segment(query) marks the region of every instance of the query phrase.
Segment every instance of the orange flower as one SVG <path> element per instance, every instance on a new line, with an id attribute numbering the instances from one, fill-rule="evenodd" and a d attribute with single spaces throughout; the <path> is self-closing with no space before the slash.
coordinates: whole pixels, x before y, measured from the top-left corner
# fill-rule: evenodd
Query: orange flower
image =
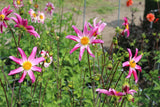
<path id="1" fill-rule="evenodd" d="M 133 3 L 133 1 L 132 0 L 128 0 L 126 3 L 127 8 L 128 7 L 132 5 Z"/>
<path id="2" fill-rule="evenodd" d="M 155 18 L 154 14 L 150 13 L 149 14 L 148 13 L 146 17 L 149 22 L 152 22 L 156 19 Z"/>

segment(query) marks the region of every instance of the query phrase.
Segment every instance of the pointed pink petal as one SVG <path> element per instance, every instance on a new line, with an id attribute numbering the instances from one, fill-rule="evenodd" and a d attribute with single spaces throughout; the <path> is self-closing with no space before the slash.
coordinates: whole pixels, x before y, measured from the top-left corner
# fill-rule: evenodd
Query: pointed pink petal
<path id="1" fill-rule="evenodd" d="M 129 53 L 129 59 L 130 61 L 132 57 L 132 53 L 130 49 L 128 47 L 127 49 Z"/>
<path id="2" fill-rule="evenodd" d="M 88 24 L 91 30 L 93 28 L 91 24 L 89 22 Z"/>
<path id="3" fill-rule="evenodd" d="M 31 61 L 32 65 L 32 66 L 37 65 L 41 62 L 45 60 L 46 59 L 42 57 L 38 57 L 40 58 L 37 58 Z"/>
<path id="4" fill-rule="evenodd" d="M 31 53 L 31 54 L 28 59 L 29 61 L 34 59 L 36 55 L 37 49 L 37 47 L 34 47 Z"/>
<path id="5" fill-rule="evenodd" d="M 135 69 L 136 69 L 141 72 L 142 70 L 140 66 L 136 64 Z"/>
<path id="6" fill-rule="evenodd" d="M 98 27 L 96 27 L 90 31 L 89 34 L 89 38 L 90 38 L 98 31 Z M 86 35 L 88 35 L 87 33 Z"/>
<path id="7" fill-rule="evenodd" d="M 82 32 L 81 31 L 77 29 L 77 26 L 76 28 L 73 24 L 72 27 L 79 37 L 82 37 Z"/>
<path id="8" fill-rule="evenodd" d="M 125 78 L 130 78 L 132 73 L 132 69 L 133 70 L 130 66 L 128 76 Z"/>
<path id="9" fill-rule="evenodd" d="M 139 82 L 138 81 L 137 73 L 135 69 L 133 69 L 133 75 L 135 79 L 135 83 Z"/>
<path id="10" fill-rule="evenodd" d="M 26 55 L 22 49 L 18 47 L 18 49 L 21 55 L 23 62 L 27 60 L 27 56 Z"/>
<path id="11" fill-rule="evenodd" d="M 3 22 L 3 26 L 7 28 L 7 24 L 6 26 L 5 22 Z"/>
<path id="12" fill-rule="evenodd" d="M 20 15 L 16 13 L 13 14 L 16 15 L 17 20 L 19 24 L 22 24 L 22 19 Z"/>
<path id="13" fill-rule="evenodd" d="M 70 54 L 72 53 L 80 47 L 81 47 L 80 43 L 79 43 L 77 44 L 76 44 L 72 50 L 71 49 Z"/>
<path id="14" fill-rule="evenodd" d="M 41 72 L 43 70 L 41 68 L 36 66 L 32 66 L 31 70 L 32 69 L 34 71 Z"/>
<path id="15" fill-rule="evenodd" d="M 29 72 L 28 70 L 28 75 L 29 75 L 32 81 L 33 84 L 35 81 L 35 77 L 33 72 L 32 71 L 31 69 Z"/>
<path id="16" fill-rule="evenodd" d="M 11 71 L 10 72 L 8 75 L 13 75 L 19 73 L 24 70 L 23 67 L 20 67 Z"/>
<path id="17" fill-rule="evenodd" d="M 96 90 L 99 94 L 102 93 L 108 95 L 109 93 L 107 90 L 103 89 L 96 89 Z"/>
<path id="18" fill-rule="evenodd" d="M 37 37 L 40 38 L 39 34 L 35 31 L 33 30 L 27 30 L 29 34 L 30 32 L 30 35 L 32 35 L 36 37 L 37 39 Z"/>
<path id="19" fill-rule="evenodd" d="M 93 24 L 95 28 L 96 27 L 96 23 L 97 17 L 93 20 Z"/>
<path id="20" fill-rule="evenodd" d="M 18 82 L 20 83 L 23 82 L 25 77 L 27 73 L 27 71 L 24 71 L 21 77 Z"/>
<path id="21" fill-rule="evenodd" d="M 97 40 L 93 40 L 91 43 L 91 44 L 100 43 L 104 43 L 104 41 L 100 39 L 95 39 Z"/>
<path id="22" fill-rule="evenodd" d="M 85 22 L 84 26 L 83 35 L 87 36 L 88 35 L 87 22 Z"/>
<path id="23" fill-rule="evenodd" d="M 128 29 L 127 32 L 127 37 L 129 37 L 130 33 Z"/>
<path id="24" fill-rule="evenodd" d="M 9 56 L 9 58 L 15 62 L 20 65 L 23 63 L 22 60 L 13 56 Z"/>
<path id="25" fill-rule="evenodd" d="M 103 30 L 107 24 L 106 23 L 102 23 L 99 27 L 100 32 L 103 31 Z"/>
<path id="26" fill-rule="evenodd" d="M 133 97 L 134 93 L 136 93 L 138 92 L 134 90 L 130 90 L 129 89 L 128 94 L 131 94 Z"/>
<path id="27" fill-rule="evenodd" d="M 12 20 L 16 23 L 18 23 L 18 21 L 15 17 L 11 17 Z"/>
<path id="28" fill-rule="evenodd" d="M 81 46 L 80 51 L 79 57 L 79 61 L 81 61 L 83 54 L 85 50 L 85 47 L 83 46 Z"/>
<path id="29" fill-rule="evenodd" d="M 139 56 L 134 59 L 134 60 L 136 63 L 139 62 L 139 61 L 142 57 L 142 55 L 139 55 Z"/>
<path id="30" fill-rule="evenodd" d="M 73 40 L 77 42 L 80 42 L 80 40 L 77 36 L 69 35 L 65 37 L 72 40 Z"/>
<path id="31" fill-rule="evenodd" d="M 129 61 L 127 61 L 122 64 L 123 67 L 127 66 L 131 66 L 129 65 Z"/>
<path id="32" fill-rule="evenodd" d="M 87 50 L 89 54 L 93 57 L 95 57 L 93 53 L 91 51 L 89 47 L 90 46 L 87 46 Z"/>
<path id="33" fill-rule="evenodd" d="M 133 58 L 134 60 L 136 58 L 138 53 L 138 49 L 136 47 L 136 51 L 135 54 Z"/>

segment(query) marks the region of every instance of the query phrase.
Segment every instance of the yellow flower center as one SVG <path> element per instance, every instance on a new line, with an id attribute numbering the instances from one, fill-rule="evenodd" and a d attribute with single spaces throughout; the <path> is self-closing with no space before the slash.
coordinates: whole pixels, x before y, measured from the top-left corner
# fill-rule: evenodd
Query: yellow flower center
<path id="1" fill-rule="evenodd" d="M 130 67 L 135 68 L 136 64 L 137 63 L 133 60 L 132 60 L 129 62 L 130 66 Z"/>
<path id="2" fill-rule="evenodd" d="M 19 0 L 17 0 L 17 4 L 20 5 L 21 3 L 21 1 Z"/>
<path id="3" fill-rule="evenodd" d="M 1 14 L 0 17 L 0 21 L 3 21 L 5 17 L 5 15 Z"/>
<path id="4" fill-rule="evenodd" d="M 34 13 L 32 14 L 34 18 L 37 16 L 36 13 Z"/>
<path id="5" fill-rule="evenodd" d="M 81 43 L 82 45 L 86 45 L 90 42 L 88 37 L 85 37 L 85 36 L 81 38 Z"/>
<path id="6" fill-rule="evenodd" d="M 129 29 L 128 23 L 126 26 L 126 29 Z"/>
<path id="7" fill-rule="evenodd" d="M 30 70 L 32 66 L 31 62 L 29 61 L 25 61 L 23 64 L 24 71 L 25 70 Z"/>
<path id="8" fill-rule="evenodd" d="M 43 19 L 43 15 L 40 15 L 40 19 Z"/>

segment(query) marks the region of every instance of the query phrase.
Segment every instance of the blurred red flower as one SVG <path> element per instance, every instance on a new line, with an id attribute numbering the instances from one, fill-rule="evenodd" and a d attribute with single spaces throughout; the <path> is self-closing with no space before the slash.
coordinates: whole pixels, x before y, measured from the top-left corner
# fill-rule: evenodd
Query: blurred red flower
<path id="1" fill-rule="evenodd" d="M 155 15 L 151 13 L 149 13 L 149 15 L 148 13 L 146 17 L 149 22 L 153 22 L 155 19 Z"/>

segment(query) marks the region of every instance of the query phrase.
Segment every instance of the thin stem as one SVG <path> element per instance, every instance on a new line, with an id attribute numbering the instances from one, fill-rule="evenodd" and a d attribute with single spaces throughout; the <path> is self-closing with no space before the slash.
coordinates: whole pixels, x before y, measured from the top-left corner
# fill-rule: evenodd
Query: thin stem
<path id="1" fill-rule="evenodd" d="M 45 86 L 44 92 L 43 93 L 42 100 L 41 107 L 43 106 L 44 97 L 48 83 L 50 78 L 49 77 Z"/>
<path id="2" fill-rule="evenodd" d="M 41 93 L 42 83 L 40 83 L 40 87 L 39 98 L 39 107 L 40 107 Z"/>
<path id="3" fill-rule="evenodd" d="M 5 96 L 7 104 L 8 107 L 9 107 L 9 104 L 7 96 L 6 91 L 3 84 L 1 80 L 1 77 L 0 79 L 1 85 L 3 89 Z"/>
<path id="4" fill-rule="evenodd" d="M 11 28 L 7 21 L 5 21 L 10 30 L 12 34 L 12 36 L 14 40 L 16 47 L 18 47 L 18 46 L 15 39 L 13 30 Z"/>
<path id="5" fill-rule="evenodd" d="M 95 107 L 95 88 L 94 90 L 95 86 L 93 86 L 94 84 L 93 83 L 91 71 L 90 63 L 89 56 L 88 52 L 87 51 L 88 63 L 89 69 L 91 82 L 92 86 L 93 98 L 93 106 Z"/>
<path id="6" fill-rule="evenodd" d="M 122 107 L 124 102 L 126 98 L 123 98 L 121 105 L 121 107 Z"/>
<path id="7" fill-rule="evenodd" d="M 81 94 L 80 102 L 80 106 L 82 106 L 82 102 L 83 94 L 84 87 L 85 79 L 85 71 L 84 73 L 83 82 Z"/>

